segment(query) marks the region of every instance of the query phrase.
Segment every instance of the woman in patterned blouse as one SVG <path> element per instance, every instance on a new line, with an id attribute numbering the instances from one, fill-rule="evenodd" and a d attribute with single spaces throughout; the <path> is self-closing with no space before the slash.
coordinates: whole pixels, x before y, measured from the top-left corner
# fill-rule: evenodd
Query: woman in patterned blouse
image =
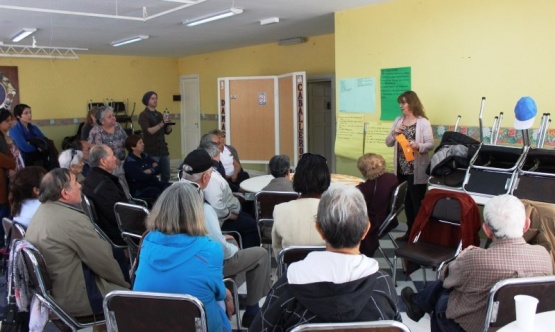
<path id="1" fill-rule="evenodd" d="M 397 175 L 399 182 L 407 181 L 408 186 L 405 201 L 405 210 L 408 229 L 406 234 L 395 240 L 402 241 L 408 241 L 412 226 L 420 207 L 420 204 L 426 193 L 428 177 L 425 172 L 430 160 L 429 152 L 433 149 L 434 145 L 432 127 L 425 114 L 424 108 L 416 93 L 412 91 L 406 91 L 399 96 L 397 100 L 401 109 L 402 115 L 396 118 L 392 126 L 390 134 L 386 138 L 386 145 L 390 147 L 394 146 L 395 150 L 394 156 L 395 174 Z M 404 151 L 397 138 L 402 134 L 406 138 L 412 151 Z"/>

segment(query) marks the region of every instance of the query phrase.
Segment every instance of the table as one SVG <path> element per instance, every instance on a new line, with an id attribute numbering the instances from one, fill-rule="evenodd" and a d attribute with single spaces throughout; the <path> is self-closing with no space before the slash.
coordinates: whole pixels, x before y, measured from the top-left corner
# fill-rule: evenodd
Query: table
<path id="1" fill-rule="evenodd" d="M 539 313 L 535 315 L 535 319 L 534 326 L 532 331 L 536 332 L 549 331 L 553 331 L 555 326 L 555 311 L 546 311 L 548 312 Z M 511 332 L 522 331 L 517 326 L 516 320 L 506 325 L 497 331 L 500 332 Z"/>
<path id="2" fill-rule="evenodd" d="M 240 184 L 240 188 L 247 192 L 255 193 L 261 191 L 274 177 L 271 175 L 263 175 L 250 178 L 241 182 Z M 333 173 L 331 176 L 331 185 L 337 184 L 350 185 L 357 185 L 365 180 L 354 176 Z"/>

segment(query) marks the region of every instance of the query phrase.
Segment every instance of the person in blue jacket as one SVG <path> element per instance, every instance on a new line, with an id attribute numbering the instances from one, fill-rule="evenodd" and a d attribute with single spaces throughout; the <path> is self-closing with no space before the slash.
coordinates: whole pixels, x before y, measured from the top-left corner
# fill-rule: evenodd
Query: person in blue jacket
<path id="1" fill-rule="evenodd" d="M 9 131 L 9 135 L 13 140 L 15 144 L 21 152 L 24 162 L 26 166 L 31 166 L 33 165 L 42 166 L 47 169 L 58 165 L 49 165 L 49 146 L 46 138 L 39 128 L 32 124 L 31 125 L 32 115 L 31 107 L 26 104 L 19 104 L 14 107 L 13 112 L 17 122 Z"/>
<path id="2" fill-rule="evenodd" d="M 212 332 L 231 331 L 230 322 L 226 312 L 231 315 L 234 309 L 231 293 L 225 288 L 223 281 L 223 251 L 220 244 L 211 240 L 205 227 L 203 201 L 198 188 L 191 184 L 183 182 L 177 182 L 166 189 L 159 197 L 146 221 L 146 225 L 149 232 L 144 238 L 139 256 L 139 264 L 133 289 L 139 291 L 187 294 L 197 297 L 204 305 L 207 319 L 208 331 Z"/>
<path id="3" fill-rule="evenodd" d="M 151 203 L 155 201 L 164 189 L 168 187 L 170 183 L 164 184 L 157 178 L 160 171 L 158 163 L 152 158 L 148 154 L 144 153 L 144 143 L 140 135 L 131 135 L 126 138 L 125 145 L 128 155 L 124 162 L 124 169 L 126 180 L 129 186 L 130 193 L 133 197 L 143 199 Z"/>

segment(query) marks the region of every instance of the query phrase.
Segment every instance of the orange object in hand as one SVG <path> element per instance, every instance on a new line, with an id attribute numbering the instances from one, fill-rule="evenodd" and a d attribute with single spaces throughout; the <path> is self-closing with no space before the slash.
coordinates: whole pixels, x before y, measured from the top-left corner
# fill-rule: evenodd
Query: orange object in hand
<path id="1" fill-rule="evenodd" d="M 409 141 L 407 139 L 404 135 L 405 134 L 400 134 L 395 137 L 398 143 L 402 148 L 406 160 L 410 162 L 414 160 L 414 151 L 410 145 Z"/>

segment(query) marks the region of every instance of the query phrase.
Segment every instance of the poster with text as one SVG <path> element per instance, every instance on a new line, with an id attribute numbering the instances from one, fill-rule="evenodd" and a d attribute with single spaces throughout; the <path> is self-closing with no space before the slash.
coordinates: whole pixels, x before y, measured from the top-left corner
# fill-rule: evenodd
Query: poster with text
<path id="1" fill-rule="evenodd" d="M 381 70 L 380 85 L 381 93 L 381 113 L 380 120 L 394 120 L 397 116 L 401 115 L 397 98 L 400 94 L 408 90 L 411 90 L 411 67 L 403 67 L 399 68 L 390 68 Z"/>
<path id="2" fill-rule="evenodd" d="M 364 78 L 341 79 L 339 83 L 339 112 L 360 113 L 375 113 L 376 103 L 376 79 L 372 77 Z"/>
<path id="3" fill-rule="evenodd" d="M 357 114 L 339 113 L 337 120 L 337 125 L 335 145 L 335 149 L 336 155 L 347 158 L 353 159 L 357 159 L 362 155 L 364 139 L 364 116 L 361 114 Z"/>

